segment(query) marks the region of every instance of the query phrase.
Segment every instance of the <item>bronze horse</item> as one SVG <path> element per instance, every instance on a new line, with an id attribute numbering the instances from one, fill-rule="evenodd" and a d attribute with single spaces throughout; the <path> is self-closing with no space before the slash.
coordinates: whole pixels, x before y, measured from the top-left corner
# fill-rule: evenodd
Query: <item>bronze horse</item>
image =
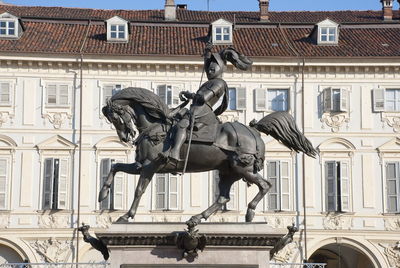
<path id="1" fill-rule="evenodd" d="M 256 184 L 260 190 L 248 206 L 246 217 L 246 221 L 251 222 L 255 214 L 254 210 L 271 187 L 271 183 L 265 179 L 258 173 L 263 167 L 265 147 L 259 131 L 272 136 L 289 148 L 297 152 L 301 151 L 312 157 L 316 156 L 316 151 L 308 140 L 298 129 L 293 118 L 287 112 L 276 112 L 266 116 L 258 122 L 253 120 L 249 127 L 237 122 L 224 123 L 219 125 L 214 143 L 193 142 L 190 146 L 187 165 L 187 172 L 203 172 L 213 170 L 218 170 L 220 175 L 219 190 L 219 197 L 211 206 L 201 213 L 193 216 L 186 222 L 190 226 L 196 226 L 202 219 L 206 219 L 229 201 L 230 188 L 235 181 L 243 179 L 249 184 Z M 140 175 L 132 205 L 128 212 L 119 218 L 117 222 L 127 222 L 129 218 L 134 218 L 141 198 L 152 178 L 155 173 L 179 173 L 183 171 L 183 167 L 170 165 L 165 158 L 171 147 L 173 140 L 175 117 L 184 104 L 172 110 L 167 107 L 157 95 L 147 89 L 137 88 L 127 88 L 116 93 L 102 110 L 107 119 L 114 125 L 121 142 L 133 142 L 136 146 L 136 162 L 131 164 L 117 163 L 113 165 L 107 179 L 99 193 L 99 203 L 108 196 L 110 187 L 117 172 Z M 189 143 L 185 143 L 181 151 L 182 156 L 186 155 Z M 138 138 L 134 140 L 135 135 L 134 124 L 139 132 Z"/>

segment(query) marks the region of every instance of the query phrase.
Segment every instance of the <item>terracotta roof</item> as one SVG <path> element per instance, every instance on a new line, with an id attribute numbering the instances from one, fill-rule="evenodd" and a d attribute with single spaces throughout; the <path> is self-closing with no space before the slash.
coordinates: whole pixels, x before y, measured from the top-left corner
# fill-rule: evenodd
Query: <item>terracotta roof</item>
<path id="1" fill-rule="evenodd" d="M 98 23 L 90 25 L 87 41 L 83 42 L 89 26 L 82 23 L 60 21 L 56 22 L 43 19 L 36 20 L 24 19 L 25 30 L 20 39 L 16 40 L 0 40 L 0 52 L 21 53 L 61 53 L 72 54 L 79 53 L 81 47 L 84 42 L 83 53 L 88 54 L 100 55 L 143 56 L 149 55 L 160 56 L 172 55 L 187 56 L 201 56 L 209 30 L 206 24 L 197 24 L 131 23 L 130 28 L 129 43 L 112 43 L 106 41 L 106 28 L 104 24 Z M 384 27 L 341 27 L 340 32 L 340 38 L 338 46 L 317 46 L 310 36 L 313 27 L 305 27 L 301 28 L 289 26 L 283 28 L 271 27 L 256 27 L 236 26 L 234 33 L 234 46 L 240 51 L 246 55 L 254 57 L 294 57 L 298 55 L 308 57 L 400 57 L 400 28 L 396 22 L 393 26 L 389 24 Z M 6 6 L 15 9 L 9 12 L 23 18 L 35 14 L 36 18 L 51 16 L 56 17 L 67 16 L 74 14 L 75 18 L 84 17 L 92 11 L 93 16 L 108 18 L 117 15 L 130 20 L 134 17 L 138 20 L 147 20 L 150 13 L 155 20 L 162 20 L 157 17 L 162 15 L 162 11 L 122 11 L 129 15 L 124 16 L 115 11 L 61 8 L 45 8 L 41 7 L 33 8 Z M 323 12 L 285 12 L 279 13 L 281 18 L 292 19 L 291 14 L 299 13 L 298 20 L 303 22 L 316 20 L 324 17 Z M 189 18 L 199 21 L 205 21 L 204 17 L 207 12 L 188 11 L 184 12 Z M 331 12 L 331 14 L 344 17 L 353 14 L 365 14 L 361 12 Z M 211 21 L 216 20 L 218 16 L 213 13 L 216 17 L 207 17 Z M 361 15 L 352 19 L 362 19 L 368 19 Z M 255 12 L 247 12 L 255 17 Z M 375 16 L 370 20 L 377 20 Z M 334 16 L 329 17 L 335 21 Z"/>
<path id="2" fill-rule="evenodd" d="M 4 12 L 8 12 L 23 18 L 33 18 L 78 19 L 105 20 L 117 15 L 127 20 L 134 21 L 150 21 L 159 22 L 163 21 L 164 15 L 164 10 L 109 10 L 93 9 L 75 8 L 53 7 L 24 6 L 6 5 L 0 5 L 0 13 Z M 325 19 L 329 18 L 339 23 L 382 23 L 382 11 L 378 11 L 318 11 L 314 12 L 306 11 L 280 12 L 270 12 L 270 21 L 273 23 L 316 23 Z M 215 12 L 184 10 L 177 10 L 177 19 L 181 22 L 198 22 L 209 23 L 220 18 L 224 18 L 233 22 L 234 20 L 238 23 L 253 23 L 258 22 L 259 12 L 244 12 L 240 11 L 230 12 Z M 398 11 L 394 9 L 394 16 L 396 20 L 399 16 Z"/>

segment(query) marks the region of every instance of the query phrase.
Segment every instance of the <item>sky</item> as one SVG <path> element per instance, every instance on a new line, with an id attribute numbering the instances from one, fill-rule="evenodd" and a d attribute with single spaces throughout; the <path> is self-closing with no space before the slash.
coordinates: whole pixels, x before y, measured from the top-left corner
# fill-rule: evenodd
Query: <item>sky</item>
<path id="1" fill-rule="evenodd" d="M 3 2 L 16 5 L 35 6 L 52 6 L 73 7 L 86 8 L 109 9 L 164 9 L 165 0 L 150 0 L 146 1 L 142 0 L 57 0 L 2 0 Z M 283 11 L 306 10 L 310 11 L 349 10 L 380 10 L 382 7 L 380 0 L 270 0 L 270 11 Z M 188 9 L 195 10 L 207 10 L 208 6 L 207 2 L 209 2 L 209 11 L 258 11 L 258 0 L 175 0 L 175 4 L 188 4 Z M 394 1 L 394 9 L 399 9 L 397 1 Z"/>

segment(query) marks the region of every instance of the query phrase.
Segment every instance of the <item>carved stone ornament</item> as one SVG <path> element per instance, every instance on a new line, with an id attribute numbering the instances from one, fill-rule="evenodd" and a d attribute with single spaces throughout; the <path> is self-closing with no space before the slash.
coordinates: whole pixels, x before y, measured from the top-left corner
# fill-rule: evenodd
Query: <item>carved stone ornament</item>
<path id="1" fill-rule="evenodd" d="M 396 218 L 392 217 L 394 218 L 385 218 L 384 220 L 385 230 L 392 231 L 399 231 L 400 229 L 400 218 Z"/>
<path id="2" fill-rule="evenodd" d="M 70 217 L 69 215 L 40 215 L 38 219 L 38 224 L 40 228 L 49 228 L 53 229 L 60 228 L 69 228 L 71 224 Z"/>
<path id="3" fill-rule="evenodd" d="M 270 226 L 275 229 L 280 228 L 282 229 L 289 225 L 293 225 L 291 224 L 296 221 L 295 220 L 292 216 L 278 216 L 280 217 L 274 216 L 266 216 L 265 218 L 265 222 L 266 220 L 268 226 Z"/>
<path id="4" fill-rule="evenodd" d="M 6 214 L 1 215 L 0 213 L 0 229 L 8 228 L 9 227 L 10 219 L 10 215 Z"/>
<path id="5" fill-rule="evenodd" d="M 101 215 L 97 215 L 96 219 L 97 227 L 100 228 L 104 228 L 106 229 L 110 227 L 113 221 L 111 216 L 106 214 L 99 214 Z"/>
<path id="6" fill-rule="evenodd" d="M 43 263 L 44 262 L 56 263 L 63 262 L 67 262 L 68 255 L 73 249 L 73 245 L 71 241 L 64 240 L 60 241 L 55 238 L 50 238 L 47 240 L 39 240 L 28 242 L 39 254 L 42 258 Z"/>
<path id="7" fill-rule="evenodd" d="M 400 267 L 400 242 L 399 240 L 396 244 L 392 245 L 380 243 L 378 244 L 383 248 L 384 254 L 387 257 L 390 267 L 396 268 Z"/>
<path id="8" fill-rule="evenodd" d="M 328 113 L 324 113 L 321 119 L 319 120 L 323 123 L 321 127 L 324 129 L 325 127 L 325 125 L 329 127 L 330 127 L 332 132 L 338 132 L 345 123 L 348 128 L 348 123 L 350 122 L 350 118 L 348 113 L 332 114 Z"/>
<path id="9" fill-rule="evenodd" d="M 199 250 L 203 251 L 207 243 L 207 239 L 205 235 L 202 235 L 198 234 L 199 230 L 192 226 L 188 225 L 188 229 L 183 232 L 179 233 L 176 237 L 176 245 L 178 248 L 183 250 L 183 258 L 185 258 L 189 260 L 194 259 L 198 257 L 198 250 Z"/>
<path id="10" fill-rule="evenodd" d="M 12 120 L 14 117 L 14 115 L 8 112 L 0 112 L 0 128 L 4 123 L 8 123 L 7 122 Z"/>
<path id="11" fill-rule="evenodd" d="M 348 230 L 352 228 L 353 223 L 353 219 L 350 217 L 344 217 L 341 215 L 327 215 L 323 220 L 323 225 L 325 229 L 332 230 Z"/>
<path id="12" fill-rule="evenodd" d="M 45 114 L 43 114 L 43 118 L 47 118 L 52 125 L 53 123 L 53 127 L 56 129 L 59 129 L 65 122 L 66 121 L 72 118 L 72 115 L 66 112 L 49 112 Z"/>
<path id="13" fill-rule="evenodd" d="M 297 242 L 292 242 L 284 247 L 283 249 L 279 251 L 273 256 L 273 260 L 278 263 L 287 263 L 291 262 L 294 255 L 299 249 L 299 246 Z"/>
<path id="14" fill-rule="evenodd" d="M 387 124 L 390 127 L 392 127 L 394 132 L 396 133 L 400 133 L 400 116 L 397 114 L 382 113 L 382 122 Z"/>

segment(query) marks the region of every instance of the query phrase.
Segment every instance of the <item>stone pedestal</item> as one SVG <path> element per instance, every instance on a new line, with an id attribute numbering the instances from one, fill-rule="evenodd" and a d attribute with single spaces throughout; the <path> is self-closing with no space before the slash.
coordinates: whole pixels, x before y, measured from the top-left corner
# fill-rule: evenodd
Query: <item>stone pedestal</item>
<path id="1" fill-rule="evenodd" d="M 285 230 L 278 230 L 270 228 L 264 223 L 203 223 L 197 226 L 200 235 L 206 235 L 206 246 L 203 252 L 198 251 L 198 258 L 183 257 L 183 250 L 177 248 L 176 243 L 178 234 L 188 228 L 185 223 L 130 223 L 128 224 L 114 224 L 105 232 L 96 234 L 110 250 L 110 258 L 111 268 L 150 268 L 173 267 L 184 268 L 188 267 L 223 268 L 269 268 L 269 252 L 281 237 L 285 235 Z"/>

